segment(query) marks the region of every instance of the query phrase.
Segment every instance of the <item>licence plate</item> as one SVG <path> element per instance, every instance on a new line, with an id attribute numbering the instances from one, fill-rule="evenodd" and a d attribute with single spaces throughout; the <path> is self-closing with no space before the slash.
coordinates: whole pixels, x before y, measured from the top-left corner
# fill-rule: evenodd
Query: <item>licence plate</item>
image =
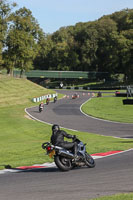
<path id="1" fill-rule="evenodd" d="M 52 158 L 55 154 L 55 150 L 53 150 L 49 153 L 49 157 Z"/>

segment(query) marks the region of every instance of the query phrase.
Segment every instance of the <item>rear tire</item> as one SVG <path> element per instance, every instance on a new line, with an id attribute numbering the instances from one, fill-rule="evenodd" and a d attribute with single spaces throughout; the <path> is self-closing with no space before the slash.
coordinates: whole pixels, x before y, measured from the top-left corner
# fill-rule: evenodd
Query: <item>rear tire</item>
<path id="1" fill-rule="evenodd" d="M 85 156 L 85 161 L 86 167 L 87 165 L 90 169 L 91 168 L 95 167 L 96 163 L 95 165 L 95 160 L 90 156 L 92 155 L 89 155 L 86 151 Z"/>
<path id="2" fill-rule="evenodd" d="M 55 156 L 54 159 L 55 163 L 60 170 L 63 171 L 68 171 L 72 169 L 72 165 L 71 160 L 61 156 Z"/>

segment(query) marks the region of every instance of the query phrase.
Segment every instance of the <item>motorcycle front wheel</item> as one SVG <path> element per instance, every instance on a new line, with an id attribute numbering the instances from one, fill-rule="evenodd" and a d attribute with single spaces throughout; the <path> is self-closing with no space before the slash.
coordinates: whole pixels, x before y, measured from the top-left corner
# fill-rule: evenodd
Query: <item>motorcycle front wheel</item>
<path id="1" fill-rule="evenodd" d="M 71 160 L 61 156 L 55 156 L 54 159 L 55 163 L 60 170 L 63 171 L 68 171 L 72 169 L 72 165 Z"/>
<path id="2" fill-rule="evenodd" d="M 86 167 L 87 165 L 90 169 L 91 168 L 95 167 L 96 163 L 95 165 L 95 160 L 90 156 L 92 155 L 89 155 L 86 151 L 85 156 L 85 161 Z"/>

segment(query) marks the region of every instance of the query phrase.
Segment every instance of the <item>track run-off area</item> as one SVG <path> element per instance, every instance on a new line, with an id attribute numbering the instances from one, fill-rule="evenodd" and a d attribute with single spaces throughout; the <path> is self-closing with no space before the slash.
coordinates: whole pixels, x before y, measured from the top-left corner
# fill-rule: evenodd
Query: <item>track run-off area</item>
<path id="1" fill-rule="evenodd" d="M 92 155 L 101 158 L 96 160 L 96 168 L 89 168 L 85 167 L 72 170 L 68 172 L 60 172 L 57 167 L 53 164 L 49 165 L 40 167 L 34 167 L 28 170 L 23 169 L 17 169 L 17 173 L 6 173 L 0 174 L 0 200 L 15 200 L 13 199 L 25 200 L 29 199 L 36 200 L 44 200 L 46 199 L 51 200 L 55 199 L 62 200 L 66 200 L 70 199 L 75 200 L 79 200 L 90 199 L 102 196 L 115 194 L 120 193 L 124 193 L 133 192 L 133 149 L 121 152 L 115 152 L 111 154 L 105 155 Z M 92 97 L 88 95 L 87 92 L 82 92 L 78 91 L 79 98 L 73 99 L 71 98 L 74 93 L 73 91 L 65 91 L 61 90 L 56 92 L 65 94 L 67 98 L 59 99 L 56 103 L 50 102 L 49 105 L 44 107 L 44 111 L 40 113 L 38 111 L 38 107 L 27 108 L 26 113 L 31 117 L 44 123 L 53 124 L 55 123 L 60 125 L 62 127 L 69 129 L 86 132 L 90 132 L 95 134 L 99 134 L 107 136 L 118 137 L 123 138 L 123 140 L 127 140 L 124 138 L 133 138 L 133 124 L 119 123 L 111 122 L 98 119 L 88 116 L 84 115 L 81 111 L 81 105 Z"/>

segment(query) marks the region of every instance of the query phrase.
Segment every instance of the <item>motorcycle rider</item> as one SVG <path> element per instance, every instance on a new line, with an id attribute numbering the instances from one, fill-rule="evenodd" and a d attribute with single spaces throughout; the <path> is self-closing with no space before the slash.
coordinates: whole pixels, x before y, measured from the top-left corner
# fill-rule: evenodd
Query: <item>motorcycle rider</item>
<path id="1" fill-rule="evenodd" d="M 48 105 L 50 101 L 50 100 L 49 96 L 46 100 L 46 104 Z"/>
<path id="2" fill-rule="evenodd" d="M 73 139 L 77 136 L 68 134 L 63 130 L 60 130 L 60 129 L 59 125 L 55 124 L 52 126 L 52 130 L 51 143 L 54 145 L 62 147 L 68 150 L 73 149 L 74 149 L 75 159 L 77 156 L 77 144 L 76 142 L 72 142 L 64 141 L 64 137 L 71 139 Z"/>
<path id="3" fill-rule="evenodd" d="M 54 99 L 54 104 L 57 100 L 57 96 L 55 96 Z"/>
<path id="4" fill-rule="evenodd" d="M 44 105 L 42 101 L 39 105 L 39 110 L 44 108 Z"/>

